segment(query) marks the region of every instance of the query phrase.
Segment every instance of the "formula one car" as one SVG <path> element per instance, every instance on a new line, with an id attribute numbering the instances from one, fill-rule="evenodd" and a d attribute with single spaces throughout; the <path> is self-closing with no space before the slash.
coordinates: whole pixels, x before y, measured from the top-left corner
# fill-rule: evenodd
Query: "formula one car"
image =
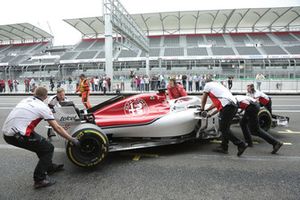
<path id="1" fill-rule="evenodd" d="M 87 110 L 76 111 L 73 102 L 62 102 L 61 107 L 56 108 L 54 116 L 59 123 L 69 132 L 81 142 L 80 147 L 74 147 L 71 142 L 67 142 L 66 147 L 67 156 L 75 165 L 86 168 L 94 167 L 102 162 L 109 152 L 113 152 L 181 143 L 191 140 L 220 138 L 220 134 L 218 130 L 218 115 L 207 118 L 207 111 L 200 112 L 200 100 L 198 97 L 188 96 L 179 98 L 175 100 L 167 100 L 165 90 L 161 90 L 157 93 L 146 93 L 129 96 L 121 95 L 114 97 Z M 258 116 L 261 126 L 268 128 L 273 119 L 267 110 L 262 109 Z M 242 114 L 240 113 L 235 118 L 232 123 L 237 123 Z"/>
<path id="2" fill-rule="evenodd" d="M 164 90 L 161 90 L 157 93 L 147 93 L 130 96 L 119 95 L 87 110 L 83 113 L 77 113 L 72 102 L 63 102 L 60 107 L 56 108 L 54 116 L 61 125 L 80 141 L 80 147 L 74 147 L 71 142 L 67 142 L 66 147 L 67 156 L 75 165 L 87 168 L 96 166 L 111 152 L 166 145 L 181 143 L 189 140 L 217 138 L 219 137 L 217 116 L 207 118 L 207 112 L 200 112 L 200 101 L 198 97 L 187 96 L 174 100 L 168 100 Z"/>

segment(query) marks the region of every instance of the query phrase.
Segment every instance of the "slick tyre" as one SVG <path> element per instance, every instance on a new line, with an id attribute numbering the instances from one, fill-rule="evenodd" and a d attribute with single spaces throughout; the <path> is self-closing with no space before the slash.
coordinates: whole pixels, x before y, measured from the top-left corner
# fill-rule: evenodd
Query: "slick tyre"
<path id="1" fill-rule="evenodd" d="M 76 147 L 69 141 L 66 146 L 66 151 L 67 155 L 71 162 L 80 167 L 87 168 L 92 168 L 100 164 L 104 160 L 107 155 L 108 151 L 108 140 L 106 136 L 99 127 L 93 124 L 83 124 L 76 128 L 75 128 L 74 132 L 72 136 L 77 138 L 80 142 L 80 147 Z"/>
<path id="2" fill-rule="evenodd" d="M 271 128 L 272 124 L 272 117 L 269 111 L 263 108 L 264 109 L 261 109 L 258 113 L 258 117 L 257 115 L 258 119 L 260 128 L 261 128 L 266 131 L 267 131 Z"/>

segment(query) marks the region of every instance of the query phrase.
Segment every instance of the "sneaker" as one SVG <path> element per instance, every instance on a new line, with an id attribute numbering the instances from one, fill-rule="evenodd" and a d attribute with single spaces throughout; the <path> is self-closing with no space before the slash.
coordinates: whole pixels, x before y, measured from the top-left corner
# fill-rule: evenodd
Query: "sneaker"
<path id="1" fill-rule="evenodd" d="M 274 145 L 273 146 L 273 151 L 270 153 L 275 154 L 276 154 L 278 150 L 282 147 L 283 143 L 281 142 L 279 142 Z"/>
<path id="2" fill-rule="evenodd" d="M 241 156 L 248 146 L 247 143 L 243 143 L 239 145 L 238 146 L 238 151 L 237 155 L 238 157 Z"/>
<path id="3" fill-rule="evenodd" d="M 50 175 L 56 172 L 62 171 L 64 169 L 64 165 L 62 164 L 55 164 L 53 163 L 51 168 L 47 170 L 47 174 Z"/>
<path id="4" fill-rule="evenodd" d="M 219 147 L 218 147 L 215 149 L 213 149 L 213 152 L 221 153 L 226 154 L 228 154 L 228 150 L 223 149 L 220 145 Z"/>
<path id="5" fill-rule="evenodd" d="M 48 178 L 44 178 L 46 179 L 39 181 L 35 181 L 34 186 L 35 189 L 38 189 L 44 187 L 48 187 L 55 184 L 57 182 Z"/>

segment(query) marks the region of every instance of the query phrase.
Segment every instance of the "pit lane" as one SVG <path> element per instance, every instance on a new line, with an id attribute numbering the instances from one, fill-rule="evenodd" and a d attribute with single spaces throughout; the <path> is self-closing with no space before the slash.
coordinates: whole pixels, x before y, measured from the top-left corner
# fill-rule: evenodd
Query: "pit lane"
<path id="1" fill-rule="evenodd" d="M 272 147 L 264 141 L 255 137 L 254 148 L 248 148 L 241 158 L 236 157 L 236 148 L 230 143 L 229 155 L 220 155 L 211 151 L 218 145 L 219 141 L 190 142 L 188 143 L 144 150 L 132 151 L 110 154 L 105 163 L 93 170 L 86 171 L 76 167 L 68 160 L 64 151 L 64 141 L 56 137 L 53 142 L 56 148 L 53 162 L 65 163 L 65 171 L 52 176 L 57 180 L 57 184 L 51 187 L 40 190 L 34 190 L 32 186 L 32 173 L 37 161 L 36 156 L 32 153 L 9 146 L 0 138 L 1 173 L 0 200 L 13 199 L 299 199 L 300 187 L 299 169 L 300 165 L 300 96 L 272 96 L 274 113 L 291 117 L 289 127 L 272 129 L 271 133 L 277 138 L 286 143 L 277 155 L 270 154 Z M 0 96 L 0 123 L 2 124 L 11 109 L 24 97 L 20 96 Z M 110 96 L 92 96 L 90 102 L 94 105 L 106 99 Z M 41 123 L 37 129 L 38 132 L 45 136 L 46 132 L 44 127 L 45 123 Z M 239 127 L 233 125 L 232 130 L 241 138 L 241 131 Z M 77 106 L 82 107 L 79 97 L 71 96 Z"/>

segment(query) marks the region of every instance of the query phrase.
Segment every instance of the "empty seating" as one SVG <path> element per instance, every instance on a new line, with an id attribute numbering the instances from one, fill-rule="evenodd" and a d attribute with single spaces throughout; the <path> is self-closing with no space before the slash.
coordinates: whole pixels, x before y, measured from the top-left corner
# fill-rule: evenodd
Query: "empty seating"
<path id="1" fill-rule="evenodd" d="M 222 35 L 206 35 L 206 39 L 208 43 L 213 45 L 214 46 L 222 46 L 226 45 L 226 43 Z"/>
<path id="2" fill-rule="evenodd" d="M 165 50 L 164 55 L 167 56 L 184 56 L 184 48 L 165 48 Z"/>
<path id="3" fill-rule="evenodd" d="M 190 47 L 194 46 L 198 46 L 200 44 L 205 44 L 204 39 L 205 38 L 201 35 L 197 36 L 192 35 L 192 36 L 187 35 L 186 38 L 187 46 L 192 46 Z"/>
<path id="4" fill-rule="evenodd" d="M 149 46 L 152 47 L 159 47 L 160 46 L 161 38 L 162 37 L 157 37 L 159 38 L 149 38 Z"/>
<path id="5" fill-rule="evenodd" d="M 93 45 L 88 49 L 92 50 L 100 50 L 104 48 L 104 40 L 96 40 Z"/>
<path id="6" fill-rule="evenodd" d="M 268 45 L 273 45 L 274 43 L 269 37 L 269 36 L 264 33 L 259 33 L 261 34 L 248 34 L 252 39 L 255 43 L 259 44 Z"/>
<path id="7" fill-rule="evenodd" d="M 260 55 L 259 51 L 254 47 L 236 47 L 237 50 L 240 55 Z"/>
<path id="8" fill-rule="evenodd" d="M 91 44 L 92 44 L 96 41 L 94 40 L 82 40 L 77 46 L 75 49 L 76 50 L 84 50 L 89 49 L 87 48 L 91 46 Z"/>
<path id="9" fill-rule="evenodd" d="M 137 55 L 137 53 L 129 50 L 122 50 L 120 54 L 119 53 L 119 57 L 136 57 Z"/>
<path id="10" fill-rule="evenodd" d="M 84 51 L 80 53 L 76 58 L 77 59 L 93 59 L 97 53 L 97 51 Z"/>
<path id="11" fill-rule="evenodd" d="M 5 63 L 6 63 L 14 59 L 16 57 L 14 56 L 5 56 L 0 62 Z"/>
<path id="12" fill-rule="evenodd" d="M 283 49 L 278 46 L 263 46 L 262 49 L 267 53 L 265 54 L 271 55 L 286 54 L 287 54 Z"/>
<path id="13" fill-rule="evenodd" d="M 249 44 L 250 42 L 249 37 L 248 39 L 247 35 L 243 34 L 237 34 L 239 35 L 235 34 L 232 34 L 230 35 L 235 45 L 240 45 L 244 46 L 245 44 Z"/>
<path id="14" fill-rule="evenodd" d="M 282 33 L 278 34 L 280 33 L 275 34 L 277 33 L 273 34 L 277 36 L 276 37 L 280 39 L 283 43 L 290 43 L 299 42 L 297 39 L 288 33 Z"/>
<path id="15" fill-rule="evenodd" d="M 61 60 L 70 60 L 74 58 L 74 56 L 78 53 L 76 52 L 66 52 L 65 54 L 61 56 Z"/>
<path id="16" fill-rule="evenodd" d="M 195 47 L 193 48 L 187 48 L 187 55 L 190 56 L 206 56 L 208 55 L 207 50 L 206 48 L 201 48 Z"/>
<path id="17" fill-rule="evenodd" d="M 96 57 L 97 58 L 105 58 L 105 53 L 106 52 L 102 51 L 99 53 L 98 54 Z"/>
<path id="18" fill-rule="evenodd" d="M 290 47 L 285 47 L 286 50 L 291 54 L 300 54 L 300 46 L 288 46 Z"/>
<path id="19" fill-rule="evenodd" d="M 164 42 L 164 46 L 169 47 L 179 46 L 179 36 L 172 36 L 166 37 L 165 35 Z"/>
<path id="20" fill-rule="evenodd" d="M 235 55 L 235 54 L 232 49 L 231 47 L 212 47 L 211 49 L 213 53 L 213 55 Z"/>

